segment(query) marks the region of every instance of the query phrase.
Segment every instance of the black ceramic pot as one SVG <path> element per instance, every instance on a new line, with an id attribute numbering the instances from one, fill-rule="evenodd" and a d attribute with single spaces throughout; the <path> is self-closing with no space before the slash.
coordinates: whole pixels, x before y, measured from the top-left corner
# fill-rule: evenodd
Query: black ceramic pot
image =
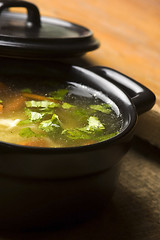
<path id="1" fill-rule="evenodd" d="M 51 81 L 57 80 L 62 82 L 73 81 L 92 88 L 101 92 L 111 100 L 113 104 L 118 107 L 123 117 L 123 126 L 120 133 L 116 136 L 112 138 L 102 142 L 90 145 L 70 148 L 46 148 L 28 147 L 0 142 L 0 149 L 1 153 L 0 162 L 0 190 L 1 194 L 0 201 L 0 228 L 5 228 L 9 227 L 16 228 L 27 228 L 50 226 L 59 226 L 68 222 L 73 222 L 90 216 L 94 213 L 106 206 L 114 191 L 118 178 L 121 159 L 128 150 L 134 133 L 138 115 L 151 109 L 155 101 L 155 97 L 152 92 L 137 82 L 126 76 L 112 69 L 104 67 L 94 67 L 89 69 L 85 69 L 77 66 L 73 66 L 60 63 L 50 62 L 46 63 L 42 62 L 37 63 L 29 61 L 7 60 L 2 59 L 0 67 L 0 73 L 6 81 L 14 81 L 21 82 L 22 77 L 28 78 L 28 83 L 33 81 L 40 83 L 41 79 L 47 78 Z"/>

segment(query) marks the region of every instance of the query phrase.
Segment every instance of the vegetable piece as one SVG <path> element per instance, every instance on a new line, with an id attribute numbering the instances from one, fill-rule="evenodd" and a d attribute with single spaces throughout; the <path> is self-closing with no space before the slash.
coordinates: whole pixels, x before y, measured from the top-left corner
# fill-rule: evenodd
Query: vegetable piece
<path id="1" fill-rule="evenodd" d="M 6 127 L 8 127 L 8 129 L 15 128 L 13 127 L 17 126 L 18 122 L 19 124 L 20 119 L 14 119 L 16 120 L 8 119 L 0 119 L 0 125 Z"/>
<path id="2" fill-rule="evenodd" d="M 18 121 L 20 122 L 16 125 L 21 126 L 26 125 L 31 123 L 32 122 L 28 119 L 24 120 Z"/>
<path id="3" fill-rule="evenodd" d="M 58 115 L 54 114 L 53 114 L 52 118 L 49 120 L 42 121 L 39 126 L 40 129 L 48 133 L 49 132 L 54 132 L 56 129 L 61 127 L 60 125 L 60 121 L 58 117 Z"/>
<path id="4" fill-rule="evenodd" d="M 90 118 L 89 116 L 88 123 L 89 123 L 87 127 L 86 128 L 87 130 L 95 132 L 93 131 L 100 131 L 104 129 L 105 129 L 105 128 L 98 118 L 96 117 L 91 116 Z"/>
<path id="5" fill-rule="evenodd" d="M 59 107 L 60 105 L 59 103 L 51 102 L 47 100 L 45 101 L 37 101 L 31 100 L 33 101 L 27 101 L 25 102 L 26 106 L 26 107 L 31 108 L 52 108 Z"/>
<path id="6" fill-rule="evenodd" d="M 25 113 L 29 118 L 29 119 L 31 122 L 34 121 L 38 122 L 39 121 L 43 118 L 45 114 L 31 111 L 32 110 L 27 109 L 26 108 Z"/>
<path id="7" fill-rule="evenodd" d="M 22 137 L 28 138 L 32 137 L 36 137 L 38 135 L 36 133 L 31 130 L 31 128 L 27 127 L 28 128 L 24 128 L 20 130 L 19 135 Z"/>
<path id="8" fill-rule="evenodd" d="M 15 97 L 11 99 L 9 103 L 7 103 L 6 107 L 4 104 L 4 111 L 7 112 L 13 111 L 17 111 L 23 108 L 25 105 L 26 98 L 24 96 L 20 95 L 15 95 L 17 96 L 13 96 Z"/>
<path id="9" fill-rule="evenodd" d="M 92 139 L 88 140 L 84 143 L 82 144 L 84 145 L 88 145 L 95 144 L 97 142 L 94 140 L 90 140 Z"/>
<path id="10" fill-rule="evenodd" d="M 21 94 L 24 96 L 24 97 L 36 100 L 41 101 L 48 101 L 58 103 L 60 103 L 60 101 L 54 99 L 39 95 L 25 92 Z"/>
<path id="11" fill-rule="evenodd" d="M 35 139 L 37 140 L 33 139 L 31 139 L 29 140 L 23 141 L 18 143 L 18 144 L 26 146 L 39 147 L 49 147 L 50 146 L 50 142 L 45 139 Z"/>
<path id="12" fill-rule="evenodd" d="M 4 113 L 3 112 L 3 106 L 4 105 L 0 104 L 0 114 Z"/>
<path id="13" fill-rule="evenodd" d="M 102 130 L 106 128 L 102 124 L 97 117 L 91 117 L 93 116 L 89 117 L 88 121 L 88 125 L 82 128 L 68 129 L 63 130 L 62 133 L 63 134 L 65 134 L 68 138 L 75 139 L 90 139 L 94 138 L 93 135 L 94 134 L 97 132 Z"/>
<path id="14" fill-rule="evenodd" d="M 91 134 L 90 136 L 89 132 L 86 132 L 82 130 L 84 129 L 80 129 L 76 128 L 78 129 L 66 129 L 62 131 L 62 134 L 66 135 L 68 138 L 75 140 L 79 139 L 83 139 L 88 140 L 86 139 L 91 139 Z"/>
<path id="15" fill-rule="evenodd" d="M 50 96 L 54 99 L 59 100 L 63 100 L 63 99 L 68 92 L 68 90 L 66 89 L 59 89 L 59 90 L 51 92 L 50 91 Z"/>
<path id="16" fill-rule="evenodd" d="M 65 109 L 69 109 L 73 107 L 75 107 L 75 106 L 65 102 L 65 103 L 62 104 L 62 108 Z"/>
<path id="17" fill-rule="evenodd" d="M 90 105 L 90 108 L 94 110 L 99 111 L 103 113 L 109 114 L 111 112 L 111 108 L 109 104 L 103 104 L 99 105 Z"/>

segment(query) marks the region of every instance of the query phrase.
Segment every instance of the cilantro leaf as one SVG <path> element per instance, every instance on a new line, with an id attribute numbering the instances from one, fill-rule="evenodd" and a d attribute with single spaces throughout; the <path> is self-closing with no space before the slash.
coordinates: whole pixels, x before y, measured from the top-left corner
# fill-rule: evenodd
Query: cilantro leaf
<path id="1" fill-rule="evenodd" d="M 99 111 L 103 113 L 109 114 L 111 111 L 110 105 L 108 104 L 103 104 L 99 105 L 90 105 L 90 108 L 94 110 Z"/>
<path id="2" fill-rule="evenodd" d="M 53 99 L 59 100 L 63 100 L 63 99 L 68 92 L 68 90 L 66 89 L 59 89 L 59 90 L 51 92 L 50 95 Z"/>
<path id="3" fill-rule="evenodd" d="M 32 122 L 28 119 L 24 120 L 22 120 L 16 125 L 21 126 L 26 125 L 31 123 Z"/>
<path id="4" fill-rule="evenodd" d="M 68 138 L 75 139 L 91 139 L 93 138 L 95 133 L 100 131 L 104 129 L 105 129 L 105 128 L 102 123 L 101 123 L 97 117 L 93 117 L 91 116 L 88 120 L 88 125 L 82 128 L 68 129 L 63 130 L 62 133 L 63 134 L 67 135 Z"/>
<path id="5" fill-rule="evenodd" d="M 43 118 L 45 114 L 44 113 L 40 113 L 32 111 L 28 109 L 27 110 L 26 108 L 25 113 L 29 118 L 29 119 L 31 122 L 34 121 L 39 121 Z"/>
<path id="6" fill-rule="evenodd" d="M 57 129 L 55 128 L 60 128 L 60 122 L 58 116 L 59 115 L 53 114 L 52 118 L 48 120 L 42 121 L 39 126 L 40 129 L 48 133 L 49 132 L 53 132 Z"/>
<path id="7" fill-rule="evenodd" d="M 26 107 L 31 108 L 53 108 L 58 107 L 61 105 L 59 104 L 54 102 L 46 101 L 38 101 L 30 100 L 32 101 L 27 101 L 25 102 L 26 106 Z"/>
<path id="8" fill-rule="evenodd" d="M 66 129 L 62 131 L 62 134 L 66 135 L 67 137 L 71 139 L 76 139 L 74 140 L 79 139 L 91 139 L 90 133 L 89 135 L 87 132 L 83 131 L 83 129 L 78 129 L 78 128 L 76 129 Z"/>
<path id="9" fill-rule="evenodd" d="M 24 128 L 20 130 L 19 135 L 22 137 L 26 137 L 27 138 L 32 137 L 36 137 L 37 136 L 36 133 L 31 130 L 31 128 L 27 127 L 29 128 Z"/>
<path id="10" fill-rule="evenodd" d="M 0 99 L 0 103 L 3 103 L 3 100 Z"/>
<path id="11" fill-rule="evenodd" d="M 87 128 L 86 126 L 87 130 L 92 131 L 102 130 L 105 129 L 105 128 L 98 118 L 96 117 L 90 116 L 92 117 L 89 117 L 88 121 L 88 125 Z"/>
<path id="12" fill-rule="evenodd" d="M 62 108 L 65 109 L 69 109 L 73 107 L 75 107 L 75 106 L 65 102 L 65 103 L 62 104 Z"/>

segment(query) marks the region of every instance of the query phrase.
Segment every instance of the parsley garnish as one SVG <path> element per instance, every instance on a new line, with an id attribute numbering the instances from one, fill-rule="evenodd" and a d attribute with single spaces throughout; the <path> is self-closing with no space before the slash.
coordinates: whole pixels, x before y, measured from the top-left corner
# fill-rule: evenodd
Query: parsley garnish
<path id="1" fill-rule="evenodd" d="M 75 107 L 75 106 L 65 102 L 65 103 L 62 104 L 62 108 L 65 109 L 69 109 L 73 107 Z"/>
<path id="2" fill-rule="evenodd" d="M 106 104 L 103 104 L 99 105 L 90 105 L 90 108 L 94 110 L 99 111 L 103 113 L 109 114 L 111 111 L 110 105 Z"/>
<path id="3" fill-rule="evenodd" d="M 87 130 L 94 132 L 95 131 L 100 131 L 104 129 L 105 129 L 105 128 L 98 118 L 96 117 L 91 116 L 88 120 L 88 125 L 87 128 L 86 126 Z"/>
<path id="4" fill-rule="evenodd" d="M 101 131 L 106 128 L 102 124 L 97 117 L 96 117 L 90 116 L 92 117 L 89 117 L 88 121 L 88 125 L 82 128 L 68 129 L 65 130 L 61 133 L 67 135 L 68 138 L 75 139 L 91 139 L 95 136 L 92 136 L 97 132 Z"/>
<path id="5" fill-rule="evenodd" d="M 48 120 L 43 121 L 40 123 L 39 128 L 48 133 L 49 132 L 53 132 L 57 129 L 55 128 L 59 128 L 61 127 L 60 125 L 60 121 L 58 117 L 58 115 L 54 114 L 53 114 L 52 118 Z"/>
<path id="6" fill-rule="evenodd" d="M 33 101 L 26 101 L 25 104 L 26 102 L 26 107 L 31 108 L 53 108 L 61 106 L 60 105 L 60 104 L 48 101 L 37 101 L 31 100 Z"/>
<path id="7" fill-rule="evenodd" d="M 59 89 L 59 90 L 51 92 L 49 95 L 54 99 L 59 100 L 63 100 L 63 99 L 68 92 L 68 90 L 66 89 Z"/>
<path id="8" fill-rule="evenodd" d="M 29 128 L 24 128 L 20 130 L 19 135 L 22 137 L 30 138 L 31 137 L 35 137 L 38 135 L 36 133 L 31 130 L 31 128 L 27 127 Z"/>
<path id="9" fill-rule="evenodd" d="M 33 122 L 31 121 L 36 121 L 36 122 L 41 120 L 44 116 L 45 114 L 44 113 L 40 113 L 29 110 L 31 109 L 27 109 L 26 108 L 25 113 L 29 118 L 30 121 Z"/>

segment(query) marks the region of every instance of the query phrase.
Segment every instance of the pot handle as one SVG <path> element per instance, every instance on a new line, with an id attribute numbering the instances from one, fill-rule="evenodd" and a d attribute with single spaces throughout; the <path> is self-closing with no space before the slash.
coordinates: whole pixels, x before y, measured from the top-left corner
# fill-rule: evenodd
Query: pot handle
<path id="1" fill-rule="evenodd" d="M 27 22 L 32 24 L 32 28 L 33 27 L 39 28 L 41 26 L 40 15 L 38 8 L 33 4 L 29 2 L 16 0 L 11 1 L 11 0 L 6 1 L 2 0 L 4 1 L 0 1 L 0 14 L 5 10 L 9 8 L 16 7 L 23 7 L 27 9 L 28 15 Z"/>
<path id="2" fill-rule="evenodd" d="M 100 66 L 96 66 L 94 67 L 90 67 L 89 70 L 104 78 L 108 80 L 123 90 L 131 99 L 135 106 L 137 110 L 138 115 L 139 115 L 150 110 L 153 106 L 155 102 L 156 98 L 153 92 L 138 82 L 127 76 L 113 69 L 106 67 Z"/>

